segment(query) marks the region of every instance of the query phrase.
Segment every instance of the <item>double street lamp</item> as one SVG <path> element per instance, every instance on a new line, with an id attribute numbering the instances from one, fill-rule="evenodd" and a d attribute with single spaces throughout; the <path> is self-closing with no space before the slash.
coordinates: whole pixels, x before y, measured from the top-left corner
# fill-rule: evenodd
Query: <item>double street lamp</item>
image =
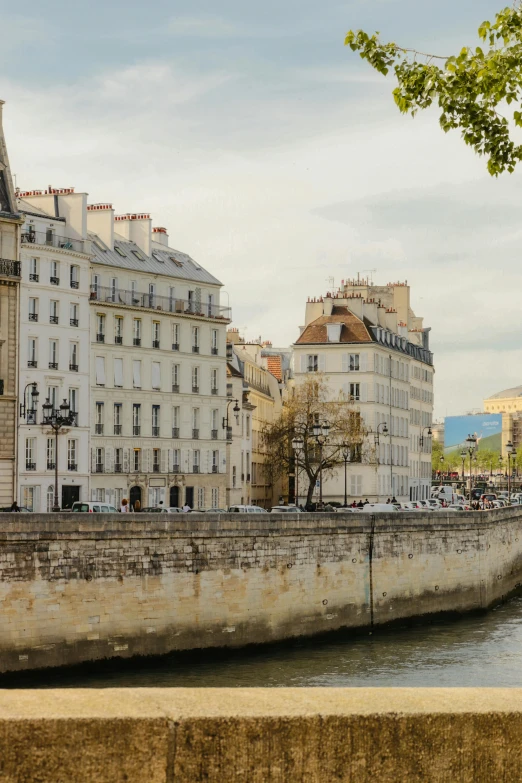
<path id="1" fill-rule="evenodd" d="M 343 449 L 342 454 L 344 462 L 344 507 L 347 508 L 347 465 L 350 460 L 351 453 L 349 446 L 344 446 Z"/>
<path id="2" fill-rule="evenodd" d="M 320 422 L 316 421 L 313 426 L 313 435 L 320 449 L 319 464 L 319 477 L 320 487 L 319 485 L 320 493 L 319 502 L 322 508 L 323 496 L 322 467 L 323 457 L 323 448 L 327 441 L 330 430 L 330 425 L 326 420 L 321 424 Z"/>
<path id="3" fill-rule="evenodd" d="M 472 496 L 472 461 L 477 445 L 477 441 L 476 437 L 470 434 L 466 440 L 467 447 L 467 451 L 469 455 L 470 465 L 470 487 L 469 494 L 470 504 L 472 499 L 471 494 Z"/>
<path id="4" fill-rule="evenodd" d="M 508 462 L 508 502 L 512 501 L 511 500 L 511 461 L 513 458 L 513 462 L 516 458 L 516 450 L 511 440 L 507 443 L 506 447 Z"/>
<path id="5" fill-rule="evenodd" d="M 58 494 L 58 433 L 61 428 L 74 426 L 75 422 L 76 413 L 70 411 L 70 406 L 65 398 L 58 409 L 54 408 L 48 397 L 42 407 L 43 416 L 42 423 L 45 426 L 49 426 L 54 430 L 55 436 L 55 475 L 53 512 L 60 512 L 60 506 Z"/>
<path id="6" fill-rule="evenodd" d="M 239 416 L 240 410 L 239 403 L 238 399 L 232 399 L 227 403 L 226 412 L 226 416 L 223 417 L 222 423 L 222 427 L 225 431 L 226 437 L 227 440 L 231 440 L 232 436 L 231 430 L 231 426 L 229 424 L 229 408 L 232 403 L 235 403 L 233 410 L 236 418 L 236 423 L 239 424 Z"/>
<path id="7" fill-rule="evenodd" d="M 462 480 L 464 488 L 465 490 L 465 461 L 467 454 L 466 450 L 462 450 L 460 454 L 460 455 L 462 462 Z"/>
<path id="8" fill-rule="evenodd" d="M 294 451 L 294 459 L 295 481 L 295 504 L 297 508 L 299 505 L 299 488 L 298 484 L 299 476 L 299 456 L 304 447 L 304 440 L 300 435 L 296 435 L 292 441 L 292 447 Z"/>

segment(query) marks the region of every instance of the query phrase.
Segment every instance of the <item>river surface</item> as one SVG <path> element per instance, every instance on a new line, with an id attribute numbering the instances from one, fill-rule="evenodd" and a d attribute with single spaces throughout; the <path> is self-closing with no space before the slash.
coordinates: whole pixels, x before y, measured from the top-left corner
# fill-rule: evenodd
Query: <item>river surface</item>
<path id="1" fill-rule="evenodd" d="M 5 675 L 0 678 L 0 687 L 255 687 L 316 686 L 352 687 L 363 686 L 450 687 L 455 686 L 522 687 L 522 598 L 515 598 L 486 614 L 472 615 L 456 620 L 443 620 L 369 633 L 340 632 L 323 638 L 228 652 L 210 651 L 122 662 L 113 661 L 101 666 L 56 670 L 27 675 Z"/>

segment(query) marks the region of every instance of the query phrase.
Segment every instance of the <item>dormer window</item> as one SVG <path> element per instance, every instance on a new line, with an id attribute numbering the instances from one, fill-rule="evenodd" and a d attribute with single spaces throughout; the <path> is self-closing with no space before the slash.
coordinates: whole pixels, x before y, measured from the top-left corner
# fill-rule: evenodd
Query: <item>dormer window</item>
<path id="1" fill-rule="evenodd" d="M 329 343 L 339 343 L 340 341 L 341 331 L 342 327 L 342 323 L 332 323 L 327 325 L 327 339 Z"/>

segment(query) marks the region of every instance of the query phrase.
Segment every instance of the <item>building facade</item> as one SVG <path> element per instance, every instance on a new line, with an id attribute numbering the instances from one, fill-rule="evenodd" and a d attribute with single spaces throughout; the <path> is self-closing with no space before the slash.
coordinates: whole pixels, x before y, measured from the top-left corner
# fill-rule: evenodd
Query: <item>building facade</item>
<path id="1" fill-rule="evenodd" d="M 91 322 L 91 499 L 104 500 L 118 507 L 124 497 L 134 506 L 139 500 L 141 507 L 163 505 L 204 509 L 223 507 L 226 502 L 226 433 L 221 424 L 226 414 L 226 328 L 231 316 L 228 309 L 219 305 L 221 283 L 187 255 L 169 247 L 166 228 L 153 228 L 149 214 L 114 215 L 111 204 L 100 204 L 87 207 L 87 218 L 93 250 L 90 298 Z"/>
<path id="2" fill-rule="evenodd" d="M 355 406 L 360 412 L 367 438 L 359 462 L 348 466 L 348 501 L 367 499 L 380 502 L 394 495 L 399 501 L 423 499 L 430 497 L 431 473 L 431 438 L 429 434 L 433 413 L 433 356 L 429 349 L 429 332 L 411 310 L 409 285 L 400 283 L 377 287 L 364 280 L 346 281 L 339 292 L 308 301 L 306 308 L 305 324 L 294 346 L 294 365 L 295 385 L 301 384 L 310 373 L 323 373 L 328 385 L 328 400 Z M 344 501 L 344 467 L 323 480 L 323 500 Z"/>
<path id="3" fill-rule="evenodd" d="M 19 379 L 22 404 L 18 425 L 18 498 L 20 504 L 34 511 L 50 512 L 54 504 L 56 466 L 58 470 L 58 503 L 63 509 L 71 508 L 73 501 L 89 499 L 90 466 L 89 457 L 90 426 L 89 407 L 90 384 L 89 289 L 90 242 L 87 238 L 86 215 L 87 195 L 70 189 L 50 189 L 43 191 L 28 191 L 19 194 L 18 207 L 24 219 L 21 239 L 22 276 L 20 290 L 20 316 Z M 74 415 L 74 426 L 60 428 L 56 438 L 54 429 L 42 423 L 42 405 L 47 399 L 57 411 L 65 399 Z M 37 405 L 32 392 L 34 386 L 38 392 Z"/>
<path id="4" fill-rule="evenodd" d="M 5 507 L 11 505 L 16 496 L 17 452 L 16 445 L 16 430 L 18 418 L 18 349 L 19 339 L 18 326 L 19 286 L 21 271 L 19 256 L 20 233 L 23 220 L 18 211 L 13 186 L 2 122 L 3 101 L 0 101 L 0 505 Z"/>
<path id="5" fill-rule="evenodd" d="M 249 391 L 242 372 L 240 363 L 235 353 L 229 349 L 233 346 L 227 343 L 227 391 L 228 430 L 227 435 L 227 506 L 239 504 L 248 506 L 252 502 L 251 491 L 252 422 L 255 406 L 249 401 Z"/>

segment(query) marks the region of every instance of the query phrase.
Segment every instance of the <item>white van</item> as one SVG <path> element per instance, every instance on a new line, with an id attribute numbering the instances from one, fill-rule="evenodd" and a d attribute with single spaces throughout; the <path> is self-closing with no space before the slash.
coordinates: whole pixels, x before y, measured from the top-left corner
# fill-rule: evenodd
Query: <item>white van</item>
<path id="1" fill-rule="evenodd" d="M 396 513 L 397 511 L 396 507 L 392 504 L 382 503 L 369 503 L 364 505 L 362 511 L 368 513 Z"/>
<path id="2" fill-rule="evenodd" d="M 450 504 L 456 503 L 458 498 L 457 494 L 451 486 L 444 485 L 446 486 L 433 487 L 431 497 L 442 501 L 443 500 Z"/>
<path id="3" fill-rule="evenodd" d="M 117 513 L 118 511 L 116 508 L 108 504 L 103 503 L 99 502 L 78 502 L 73 503 L 71 510 L 73 512 L 102 513 Z"/>
<path id="4" fill-rule="evenodd" d="M 256 506 L 252 505 L 236 505 L 229 507 L 229 512 L 234 513 L 269 513 L 266 509 Z"/>

